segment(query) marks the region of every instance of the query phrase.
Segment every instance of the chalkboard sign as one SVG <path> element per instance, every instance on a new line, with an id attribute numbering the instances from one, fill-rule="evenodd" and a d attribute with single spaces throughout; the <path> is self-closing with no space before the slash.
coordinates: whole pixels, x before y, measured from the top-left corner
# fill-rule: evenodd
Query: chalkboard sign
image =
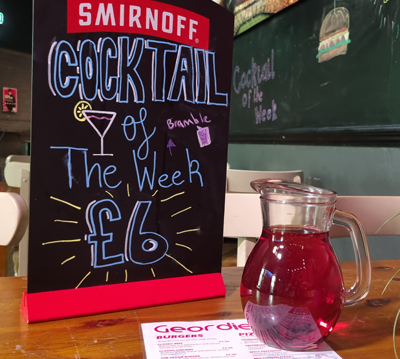
<path id="1" fill-rule="evenodd" d="M 234 39 L 230 139 L 233 142 L 336 144 L 398 145 L 400 138 L 400 30 L 399 3 L 392 1 L 347 0 L 343 1 L 311 0 L 302 0 Z"/>
<path id="2" fill-rule="evenodd" d="M 107 2 L 71 0 L 66 1 L 36 0 L 34 6 L 33 96 L 31 187 L 28 277 L 28 292 L 22 302 L 29 322 L 223 295 L 225 291 L 221 275 L 224 199 L 225 193 L 232 50 L 233 15 L 210 0 L 188 2 L 183 0 L 165 1 L 148 1 L 116 0 Z"/>

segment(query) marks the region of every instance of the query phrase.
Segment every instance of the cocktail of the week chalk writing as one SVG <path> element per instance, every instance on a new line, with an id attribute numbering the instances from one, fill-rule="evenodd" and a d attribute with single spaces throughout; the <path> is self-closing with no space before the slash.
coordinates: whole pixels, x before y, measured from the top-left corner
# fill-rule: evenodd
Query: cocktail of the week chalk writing
<path id="1" fill-rule="evenodd" d="M 143 139 L 139 146 L 125 156 L 132 159 L 139 191 L 148 191 L 152 193 L 158 188 L 178 187 L 187 181 L 193 186 L 204 186 L 203 177 L 200 163 L 187 148 L 175 149 L 176 145 L 170 139 L 166 150 L 172 156 L 172 150 L 183 150 L 186 156 L 186 167 L 182 171 L 177 170 L 171 175 L 164 173 L 155 179 L 157 163 L 157 152 L 151 149 L 152 139 L 158 129 L 149 125 L 148 114 L 146 108 L 146 92 L 138 67 L 141 62 L 144 51 L 151 51 L 153 60 L 148 69 L 152 77 L 149 102 L 183 101 L 193 104 L 200 104 L 212 106 L 228 106 L 228 93 L 218 93 L 217 76 L 215 62 L 217 57 L 214 52 L 168 42 L 120 36 L 116 41 L 109 37 L 98 39 L 97 43 L 88 39 L 73 44 L 64 40 L 52 43 L 48 55 L 49 62 L 48 81 L 49 90 L 57 97 L 68 98 L 79 93 L 80 100 L 71 111 L 71 116 L 86 124 L 99 135 L 99 146 L 97 151 L 92 154 L 84 144 L 79 147 L 62 146 L 55 144 L 51 146 L 51 151 L 60 151 L 60 161 L 65 161 L 68 168 L 64 184 L 73 190 L 76 185 L 72 172 L 75 161 L 82 161 L 85 169 L 85 187 L 89 189 L 93 180 L 97 181 L 91 174 L 99 172 L 98 185 L 110 189 L 126 189 L 118 174 L 122 170 L 113 165 L 102 167 L 101 156 L 115 156 L 107 145 L 107 133 L 117 122 L 122 124 L 121 128 L 124 140 L 129 142 L 136 141 L 140 134 Z M 114 238 L 114 233 L 104 233 L 104 221 L 116 222 L 122 219 L 122 214 L 117 202 L 113 197 L 89 202 L 85 207 L 87 228 L 86 240 L 91 246 L 91 264 L 93 268 L 100 268 L 114 266 L 130 262 L 140 265 L 149 265 L 157 262 L 168 255 L 169 239 L 157 233 L 143 231 L 147 215 L 152 209 L 152 201 L 134 201 L 124 238 Z M 116 111 L 104 111 L 94 108 L 89 103 L 96 99 L 103 101 L 114 101 L 120 103 L 135 103 L 142 104 L 137 113 L 121 116 Z M 211 121 L 206 118 L 200 125 L 191 126 L 194 140 L 198 142 L 199 148 L 212 144 L 210 129 L 207 125 Z M 120 240 L 124 249 L 121 253 L 111 255 L 107 252 L 105 244 Z M 167 72 L 165 62 L 167 57 L 173 57 L 175 61 L 171 83 L 166 84 Z M 90 166 L 88 160 L 92 155 L 99 160 Z M 50 198 L 70 204 L 66 198 Z M 172 258 L 186 270 L 192 272 L 178 261 Z M 129 184 L 126 195 L 130 196 Z M 77 74 L 71 75 L 73 69 Z M 152 164 L 147 166 L 144 161 Z"/>
<path id="2" fill-rule="evenodd" d="M 273 98 L 267 108 L 263 108 L 263 92 L 259 90 L 259 86 L 264 82 L 270 81 L 275 78 L 274 59 L 274 49 L 271 50 L 271 57 L 261 66 L 257 64 L 253 57 L 251 60 L 251 68 L 243 71 L 238 65 L 234 68 L 232 81 L 234 90 L 236 94 L 240 95 L 243 90 L 242 99 L 242 107 L 250 109 L 252 104 L 254 105 L 255 123 L 260 124 L 266 121 L 274 121 L 278 119 L 277 110 L 277 103 Z"/>

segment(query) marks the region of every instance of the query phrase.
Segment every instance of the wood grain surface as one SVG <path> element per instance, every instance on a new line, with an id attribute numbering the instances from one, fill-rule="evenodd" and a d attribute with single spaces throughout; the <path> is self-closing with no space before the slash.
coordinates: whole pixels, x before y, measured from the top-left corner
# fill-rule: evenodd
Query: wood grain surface
<path id="1" fill-rule="evenodd" d="M 239 287 L 242 268 L 223 268 L 223 274 L 227 292 L 226 297 L 135 310 L 27 325 L 19 310 L 22 293 L 26 288 L 26 277 L 0 278 L 0 358 L 35 358 L 46 359 L 61 358 L 76 359 L 99 358 L 115 359 L 126 358 L 144 358 L 140 327 L 140 323 L 166 321 L 186 321 L 243 318 L 239 292 Z M 336 328 L 326 341 L 344 359 L 390 359 L 394 358 L 392 335 L 393 326 L 397 312 L 400 308 L 400 281 L 393 280 L 382 297 L 381 293 L 387 282 L 400 267 L 400 260 L 373 262 L 371 291 L 366 300 L 356 306 L 344 308 Z M 355 277 L 355 263 L 343 263 L 342 267 L 346 285 L 350 287 Z M 398 334 L 398 345 L 400 349 L 400 334 Z M 155 296 L 163 293 L 154 293 Z"/>
<path id="2" fill-rule="evenodd" d="M 7 276 L 7 247 L 5 246 L 0 246 L 0 277 L 4 277 Z"/>

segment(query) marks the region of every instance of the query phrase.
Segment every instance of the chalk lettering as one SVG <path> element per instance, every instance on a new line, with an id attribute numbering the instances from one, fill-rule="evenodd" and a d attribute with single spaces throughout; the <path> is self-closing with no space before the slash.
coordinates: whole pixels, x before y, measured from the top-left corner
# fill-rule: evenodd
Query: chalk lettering
<path id="1" fill-rule="evenodd" d="M 87 100 L 91 101 L 95 99 L 97 95 L 98 91 L 98 67 L 98 59 L 97 54 L 96 45 L 93 41 L 89 40 L 84 40 L 81 44 L 79 55 L 80 77 L 80 84 L 83 97 Z"/>
<path id="2" fill-rule="evenodd" d="M 208 71 L 208 93 L 207 104 L 212 105 L 224 106 L 228 106 L 228 93 L 219 93 L 217 89 L 217 80 L 215 58 L 215 52 L 208 52 L 208 66 L 212 67 L 212 71 Z"/>
<path id="3" fill-rule="evenodd" d="M 275 101 L 273 99 L 272 101 L 272 105 L 270 109 L 263 109 L 261 105 L 255 107 L 255 112 L 256 124 L 260 124 L 261 122 L 265 122 L 266 120 L 271 121 L 269 120 L 275 121 L 278 117 L 276 113 L 277 109 L 277 105 Z"/>
<path id="4" fill-rule="evenodd" d="M 122 182 L 123 181 L 119 181 L 116 185 L 112 186 L 108 184 L 107 180 L 107 176 L 113 174 L 117 171 L 116 167 L 112 165 L 107 167 L 106 168 L 103 173 L 100 164 L 98 163 L 93 164 L 89 171 L 88 166 L 87 152 L 84 152 L 85 177 L 86 181 L 86 187 L 90 189 L 90 180 L 94 170 L 96 169 L 97 170 L 98 178 L 98 184 L 101 189 L 102 187 L 102 177 L 104 182 L 107 187 L 113 189 L 118 187 Z"/>
<path id="5" fill-rule="evenodd" d="M 240 72 L 240 67 L 238 66 L 235 67 L 233 73 L 233 86 L 234 90 L 238 95 L 243 90 L 247 88 L 254 88 L 258 85 L 264 82 L 271 80 L 275 78 L 274 61 L 274 48 L 271 51 L 271 56 L 263 65 L 261 69 L 254 60 L 252 57 L 251 64 L 251 68 L 248 70 L 243 72 L 240 78 L 240 82 L 238 79 Z"/>
<path id="6" fill-rule="evenodd" d="M 206 104 L 207 98 L 207 77 L 201 74 L 206 74 L 207 70 L 207 55 L 205 50 L 195 49 L 195 56 L 196 78 L 196 103 L 202 104 Z"/>
<path id="7" fill-rule="evenodd" d="M 146 48 L 152 50 L 153 50 L 152 61 L 152 86 L 151 84 L 152 92 L 152 100 L 156 102 L 165 102 L 165 92 L 166 70 L 166 59 L 168 53 L 173 53 L 177 52 L 177 45 L 171 43 L 160 41 L 146 40 Z"/>
<path id="8" fill-rule="evenodd" d="M 140 124 L 144 135 L 144 139 L 138 149 L 138 157 L 141 161 L 147 158 L 149 151 L 149 142 L 150 138 L 154 135 L 156 131 L 156 127 L 154 127 L 152 133 L 148 135 L 145 127 L 144 122 L 147 116 L 147 110 L 142 106 L 139 113 L 140 120 L 135 122 L 135 119 L 130 115 L 126 117 L 123 124 L 122 124 L 125 137 L 128 141 L 133 141 L 136 137 L 137 130 L 135 126 Z M 127 129 L 133 127 L 133 132 L 131 136 L 128 135 Z M 143 147 L 145 151 L 144 154 L 140 155 L 140 151 L 141 153 Z"/>
<path id="9" fill-rule="evenodd" d="M 151 177 L 147 166 L 143 167 L 142 174 L 140 174 L 140 170 L 138 164 L 138 156 L 136 151 L 132 150 L 133 157 L 136 173 L 139 189 L 140 191 L 144 191 L 143 190 L 146 179 L 150 190 L 153 190 L 154 186 L 154 182 L 156 166 L 156 153 L 154 150 L 153 161 L 153 165 Z"/>
<path id="10" fill-rule="evenodd" d="M 117 96 L 118 90 L 118 74 L 117 70 L 118 62 L 118 51 L 117 46 L 112 38 L 108 37 L 102 40 L 100 48 L 100 69 L 99 73 L 100 77 L 100 89 L 102 98 L 106 100 L 113 100 Z"/>
<path id="11" fill-rule="evenodd" d="M 65 98 L 72 96 L 76 89 L 79 81 L 79 77 L 70 75 L 71 72 L 75 73 L 75 70 L 78 65 L 78 60 L 74 50 L 72 46 L 66 41 L 61 41 L 56 45 L 55 52 L 55 59 L 53 63 L 53 82 L 55 90 L 60 97 Z M 64 75 L 64 80 L 62 77 L 62 72 Z M 49 83 L 51 81 L 49 78 Z"/>
<path id="12" fill-rule="evenodd" d="M 141 103 L 145 103 L 145 95 L 143 82 L 137 70 L 137 68 L 141 60 L 144 46 L 144 40 L 141 38 L 135 38 L 132 45 L 133 52 L 130 56 L 129 37 L 119 37 L 119 60 L 120 64 L 119 71 L 119 78 L 120 82 L 119 93 L 119 102 L 125 103 L 129 103 L 129 86 L 132 89 L 134 97 L 134 102 Z"/>
<path id="13" fill-rule="evenodd" d="M 72 97 L 77 90 L 82 100 L 92 101 L 98 96 L 101 101 L 107 101 L 144 103 L 146 90 L 139 69 L 151 72 L 151 85 L 152 101 L 159 102 L 183 100 L 192 103 L 206 104 L 212 106 L 228 106 L 228 93 L 218 91 L 216 60 L 216 53 L 198 49 L 185 45 L 178 45 L 162 41 L 148 40 L 138 37 L 131 40 L 126 36 L 121 36 L 115 41 L 109 37 L 98 39 L 96 47 L 96 41 L 87 39 L 76 44 L 76 49 L 67 41 L 54 42 L 50 48 L 48 56 L 48 85 L 54 96 L 59 96 L 65 98 Z M 99 22 L 112 22 L 112 13 L 109 7 L 102 10 Z M 168 56 L 175 56 L 175 66 L 171 74 L 167 74 L 166 60 Z M 144 51 L 152 51 L 152 61 L 142 65 Z M 166 97 L 166 78 L 171 78 L 168 93 Z M 251 69 L 247 77 L 248 88 L 251 84 Z M 86 13 L 89 7 L 83 5 L 82 12 Z M 91 21 L 87 12 L 84 22 Z"/>
<path id="14" fill-rule="evenodd" d="M 94 163 L 90 170 L 88 170 L 87 155 L 86 151 L 85 153 L 84 151 L 85 167 L 86 186 L 88 189 L 90 186 L 90 180 L 94 170 L 97 169 L 98 177 L 98 184 L 100 188 L 102 187 L 101 174 L 101 168 L 99 163 Z"/>
<path id="15" fill-rule="evenodd" d="M 182 90 L 184 100 L 191 103 L 194 103 L 194 76 L 193 49 L 188 46 L 183 45 L 179 47 L 179 48 L 171 86 L 169 91 L 168 100 L 173 101 L 180 101 Z"/>
<path id="16" fill-rule="evenodd" d="M 196 160 L 191 160 L 190 158 L 189 151 L 187 148 L 186 151 L 188 164 L 189 174 L 189 182 L 192 183 L 192 174 L 197 174 L 200 182 L 201 187 L 203 187 L 203 181 L 201 173 L 199 172 L 200 166 L 199 162 Z M 196 165 L 196 169 L 192 171 L 192 167 L 194 163 Z"/>
<path id="17" fill-rule="evenodd" d="M 99 163 L 94 163 L 89 170 L 88 160 L 87 156 L 88 150 L 87 148 L 77 148 L 65 146 L 51 146 L 50 149 L 58 149 L 67 150 L 66 161 L 67 167 L 68 185 L 71 189 L 74 178 L 72 172 L 72 151 L 77 151 L 84 154 L 83 155 L 85 171 L 85 180 L 86 188 L 90 188 L 92 175 L 95 175 L 97 171 L 98 185 L 101 189 L 103 180 L 107 188 L 113 189 L 118 187 L 123 181 L 120 181 L 113 185 L 108 184 L 109 179 L 106 178 L 112 175 L 117 171 L 117 167 L 113 165 L 107 166 L 103 172 Z M 112 180 L 115 181 L 115 179 Z"/>
<path id="18" fill-rule="evenodd" d="M 100 201 L 95 202 L 90 205 L 89 212 L 90 226 L 88 222 L 91 232 L 88 236 L 88 242 L 94 246 L 93 257 L 93 267 L 96 268 L 106 267 L 124 263 L 124 253 L 106 256 L 106 244 L 113 242 L 113 232 L 105 233 L 103 223 L 104 221 L 113 222 L 121 220 L 121 214 L 119 208 L 113 200 L 109 199 L 105 199 Z"/>
<path id="19" fill-rule="evenodd" d="M 112 186 L 113 185 L 108 184 L 107 180 L 107 176 L 112 174 L 116 172 L 117 168 L 115 167 L 117 166 L 111 165 L 107 167 L 106 168 L 103 173 L 103 180 L 107 187 L 113 189 L 118 187 L 122 182 L 123 181 L 119 181 L 116 185 Z"/>
<path id="20" fill-rule="evenodd" d="M 267 59 L 267 60 L 261 68 L 255 61 L 253 57 L 251 60 L 251 68 L 241 73 L 240 66 L 235 66 L 233 73 L 233 88 L 236 94 L 240 95 L 243 90 L 245 91 L 242 95 L 241 102 L 243 107 L 248 109 L 252 108 L 252 103 L 257 105 L 254 108 L 255 120 L 256 124 L 260 124 L 266 121 L 275 121 L 278 117 L 276 112 L 277 110 L 277 105 L 274 99 L 272 102 L 272 106 L 268 109 L 263 109 L 262 103 L 263 101 L 263 92 L 259 90 L 259 85 L 263 82 L 275 79 L 274 60 L 274 48 L 271 51 L 271 57 Z"/>
<path id="21" fill-rule="evenodd" d="M 72 155 L 72 151 L 76 151 L 85 153 L 86 154 L 88 150 L 87 148 L 78 148 L 63 146 L 52 146 L 49 148 L 54 149 L 58 149 L 67 150 L 66 160 L 67 168 L 68 182 L 69 188 L 72 188 L 72 183 L 74 178 L 72 172 L 72 158 L 71 160 Z"/>
<path id="22" fill-rule="evenodd" d="M 129 260 L 136 264 L 141 265 L 151 264 L 159 261 L 165 256 L 169 248 L 168 241 L 161 235 L 151 231 L 146 232 L 143 228 L 151 205 L 151 201 L 138 201 L 133 210 L 128 224 L 128 228 L 125 243 L 125 254 L 126 260 Z"/>
<path id="23" fill-rule="evenodd" d="M 169 129 L 171 130 L 178 127 L 183 128 L 190 126 L 198 125 L 200 122 L 203 123 L 211 123 L 211 120 L 206 116 L 203 117 L 201 113 L 199 113 L 199 119 L 195 117 L 191 112 L 190 114 L 191 118 L 187 119 L 177 120 L 167 119 L 166 122 Z"/>
<path id="24" fill-rule="evenodd" d="M 254 89 L 253 97 L 253 101 L 254 103 L 261 102 L 262 102 L 262 99 L 263 93 L 261 90 L 260 92 L 257 85 Z"/>

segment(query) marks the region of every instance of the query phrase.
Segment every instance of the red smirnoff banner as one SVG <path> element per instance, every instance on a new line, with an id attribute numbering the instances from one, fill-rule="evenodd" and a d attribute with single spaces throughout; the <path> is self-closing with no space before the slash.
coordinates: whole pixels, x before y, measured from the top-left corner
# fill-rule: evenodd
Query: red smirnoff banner
<path id="1" fill-rule="evenodd" d="M 209 19 L 191 11 L 168 4 L 149 0 L 122 0 L 110 2 L 106 2 L 99 0 L 68 0 L 67 7 L 67 13 L 68 19 L 67 27 L 68 33 L 111 32 L 133 33 L 159 37 L 202 49 L 208 50 L 209 44 Z"/>

